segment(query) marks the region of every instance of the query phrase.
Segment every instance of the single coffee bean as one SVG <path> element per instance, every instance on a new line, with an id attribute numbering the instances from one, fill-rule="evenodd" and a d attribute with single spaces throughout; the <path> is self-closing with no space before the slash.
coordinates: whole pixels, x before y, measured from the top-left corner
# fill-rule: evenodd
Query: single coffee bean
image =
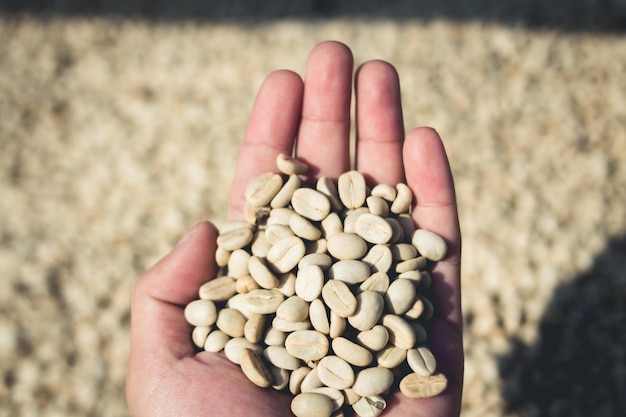
<path id="1" fill-rule="evenodd" d="M 298 368 L 291 372 L 290 376 L 289 385 L 289 390 L 291 394 L 296 395 L 301 392 L 301 385 L 305 377 L 311 372 L 311 368 L 304 366 Z"/>
<path id="2" fill-rule="evenodd" d="M 364 262 L 357 260 L 341 260 L 331 265 L 328 271 L 328 279 L 337 279 L 345 282 L 349 284 L 356 284 L 364 281 L 370 276 L 370 267 Z"/>
<path id="3" fill-rule="evenodd" d="M 377 365 L 390 369 L 395 368 L 399 366 L 404 362 L 407 357 L 407 350 L 391 345 L 389 345 L 383 349 L 376 354 Z"/>
<path id="4" fill-rule="evenodd" d="M 338 178 L 338 192 L 340 199 L 345 207 L 349 209 L 357 208 L 363 206 L 365 201 L 367 188 L 364 177 L 360 172 L 352 170 L 341 174 Z"/>
<path id="5" fill-rule="evenodd" d="M 418 256 L 418 257 L 402 261 L 396 264 L 396 273 L 400 274 L 404 273 L 423 269 L 426 266 L 427 262 L 426 258 L 422 256 Z"/>
<path id="6" fill-rule="evenodd" d="M 421 376 L 430 376 L 436 371 L 437 363 L 435 357 L 428 347 L 424 346 L 419 347 L 414 349 L 410 349 L 407 353 L 407 362 L 410 368 L 417 374 Z"/>
<path id="7" fill-rule="evenodd" d="M 248 348 L 244 348 L 241 353 L 240 362 L 241 369 L 248 379 L 256 385 L 263 388 L 269 387 L 273 381 L 273 377 L 269 369 L 263 362 L 259 355 L 253 350 Z"/>
<path id="8" fill-rule="evenodd" d="M 389 210 L 389 205 L 382 197 L 372 196 L 371 195 L 366 198 L 366 204 L 369 209 L 370 213 L 383 217 L 387 217 Z"/>
<path id="9" fill-rule="evenodd" d="M 278 278 L 274 274 L 266 264 L 264 258 L 259 257 L 255 256 L 251 256 L 249 260 L 248 267 L 250 274 L 253 278 L 259 285 L 261 287 L 265 289 L 272 289 L 278 286 L 279 282 Z"/>
<path id="10" fill-rule="evenodd" d="M 267 220 L 267 225 L 279 224 L 287 226 L 289 225 L 289 221 L 291 217 L 295 212 L 290 208 L 285 207 L 283 208 L 273 208 L 271 211 L 269 216 Z"/>
<path id="11" fill-rule="evenodd" d="M 281 188 L 273 198 L 269 204 L 272 208 L 282 208 L 288 206 L 292 198 L 295 191 L 299 189 L 301 182 L 300 178 L 296 175 L 290 175 Z"/>
<path id="12" fill-rule="evenodd" d="M 289 226 L 296 236 L 306 240 L 313 241 L 321 238 L 321 230 L 317 228 L 314 224 L 303 216 L 295 212 L 290 219 Z"/>
<path id="13" fill-rule="evenodd" d="M 440 373 L 436 373 L 430 376 L 421 376 L 415 373 L 410 373 L 403 378 L 400 382 L 400 390 L 406 397 L 413 398 L 427 398 L 436 396 L 442 393 L 446 389 L 448 382 L 446 376 Z"/>
<path id="14" fill-rule="evenodd" d="M 288 273 L 279 274 L 278 276 L 279 284 L 275 289 L 282 293 L 286 297 L 290 297 L 295 295 L 296 274 L 293 272 L 286 272 Z"/>
<path id="15" fill-rule="evenodd" d="M 330 313 L 330 326 L 329 335 L 331 339 L 333 339 L 341 336 L 344 334 L 346 327 L 346 318 L 340 316 L 331 310 Z"/>
<path id="16" fill-rule="evenodd" d="M 404 213 L 408 213 L 411 207 L 412 201 L 412 192 L 406 184 L 400 183 L 396 185 L 397 195 L 393 202 L 390 209 L 392 213 L 399 214 Z"/>
<path id="17" fill-rule="evenodd" d="M 216 249 L 215 255 L 216 263 L 220 268 L 222 267 L 226 267 L 230 259 L 230 256 L 232 252 L 220 246 L 219 245 Z"/>
<path id="18" fill-rule="evenodd" d="M 357 341 L 363 346 L 371 351 L 376 352 L 382 350 L 387 344 L 389 340 L 389 334 L 387 328 L 382 325 L 374 325 L 371 329 L 358 333 L 356 337 Z"/>
<path id="19" fill-rule="evenodd" d="M 287 333 L 276 329 L 272 327 L 270 327 L 265 334 L 263 341 L 267 346 L 275 345 L 279 346 L 284 345 L 287 335 Z"/>
<path id="20" fill-rule="evenodd" d="M 328 253 L 339 260 L 358 259 L 362 258 L 367 253 L 368 249 L 367 243 L 361 237 L 356 234 L 339 232 L 334 234 L 328 238 L 327 245 Z"/>
<path id="21" fill-rule="evenodd" d="M 236 279 L 230 276 L 221 276 L 204 283 L 199 289 L 199 298 L 213 301 L 226 301 L 234 295 L 236 294 Z"/>
<path id="22" fill-rule="evenodd" d="M 316 184 L 316 190 L 324 194 L 330 201 L 331 207 L 334 212 L 340 212 L 343 208 L 342 204 L 339 197 L 337 187 L 334 181 L 327 177 L 322 176 L 318 180 Z"/>
<path id="23" fill-rule="evenodd" d="M 386 184 L 376 184 L 372 189 L 370 193 L 373 196 L 380 197 L 389 202 L 394 202 L 397 193 L 395 188 L 390 185 Z"/>
<path id="24" fill-rule="evenodd" d="M 432 261 L 438 261 L 443 259 L 447 252 L 447 244 L 443 238 L 435 233 L 424 229 L 418 229 L 413 233 L 411 241 L 413 245 L 421 255 Z"/>
<path id="25" fill-rule="evenodd" d="M 326 270 L 333 264 L 332 260 L 328 254 L 324 253 L 309 253 L 302 258 L 298 264 L 298 269 L 303 268 L 308 265 L 315 265 L 319 266 L 322 270 Z"/>
<path id="26" fill-rule="evenodd" d="M 329 345 L 328 338 L 323 334 L 314 330 L 301 330 L 299 331 L 295 331 L 287 336 L 285 342 L 285 346 L 287 350 L 291 355 L 303 360 L 318 360 L 323 358 L 328 353 Z"/>
<path id="27" fill-rule="evenodd" d="M 310 302 L 309 311 L 309 318 L 314 329 L 320 332 L 325 334 L 329 334 L 330 328 L 329 316 L 325 306 L 321 299 L 317 298 Z"/>
<path id="28" fill-rule="evenodd" d="M 388 244 L 392 245 L 397 243 L 403 241 L 404 237 L 404 231 L 402 227 L 399 222 L 395 218 L 391 217 L 386 217 L 385 220 L 390 226 L 392 231 L 392 235 L 388 242 Z"/>
<path id="29" fill-rule="evenodd" d="M 367 254 L 361 260 L 366 263 L 370 266 L 371 272 L 388 272 L 391 268 L 393 262 L 393 258 L 390 249 L 388 245 L 373 245 L 369 250 Z"/>
<path id="30" fill-rule="evenodd" d="M 412 320 L 416 320 L 420 318 L 424 311 L 425 307 L 423 300 L 423 298 L 418 295 L 415 299 L 409 310 L 404 313 L 405 317 Z"/>
<path id="31" fill-rule="evenodd" d="M 282 390 L 288 386 L 289 381 L 290 371 L 276 366 L 270 363 L 268 366 L 273 378 L 272 388 L 276 390 Z"/>
<path id="32" fill-rule="evenodd" d="M 228 261 L 228 275 L 235 278 L 239 278 L 243 276 L 249 275 L 248 266 L 248 262 L 251 255 L 247 250 L 243 249 L 237 249 L 232 252 Z"/>
<path id="33" fill-rule="evenodd" d="M 244 336 L 249 342 L 254 343 L 259 343 L 262 337 L 264 332 L 264 328 L 267 316 L 259 314 L 252 314 L 247 320 L 244 327 Z"/>
<path id="34" fill-rule="evenodd" d="M 358 217 L 355 226 L 356 233 L 368 242 L 375 244 L 384 244 L 390 241 L 393 235 L 393 230 L 389 223 L 382 217 L 369 213 L 365 213 Z"/>
<path id="35" fill-rule="evenodd" d="M 357 402 L 352 405 L 352 407 L 356 414 L 360 417 L 376 417 L 382 414 L 382 413 L 386 407 L 386 402 L 383 397 L 379 396 L 369 396 L 365 397 L 361 397 Z"/>
<path id="36" fill-rule="evenodd" d="M 298 271 L 295 286 L 295 291 L 298 296 L 306 301 L 310 302 L 319 297 L 322 291 L 324 283 L 324 272 L 318 265 L 308 265 Z"/>
<path id="37" fill-rule="evenodd" d="M 344 337 L 337 337 L 332 340 L 331 345 L 332 349 L 335 354 L 349 363 L 359 367 L 364 367 L 372 363 L 373 357 L 370 351 Z"/>
<path id="38" fill-rule="evenodd" d="M 241 356 L 242 352 L 245 348 L 252 350 L 261 356 L 263 350 L 261 346 L 251 343 L 242 337 L 235 337 L 237 338 L 232 338 L 225 344 L 224 349 L 224 353 L 227 358 L 233 363 L 240 365 Z"/>
<path id="39" fill-rule="evenodd" d="M 258 256 L 264 258 L 266 257 L 269 250 L 272 246 L 267 240 L 264 233 L 256 233 L 253 237 L 251 244 L 251 255 Z"/>
<path id="40" fill-rule="evenodd" d="M 342 317 L 349 317 L 355 313 L 357 306 L 357 301 L 347 285 L 342 281 L 334 279 L 329 279 L 323 287 L 321 294 L 324 301 L 331 311 Z"/>
<path id="41" fill-rule="evenodd" d="M 276 312 L 276 316 L 280 318 L 289 322 L 299 322 L 303 321 L 307 319 L 309 315 L 309 303 L 303 299 L 296 295 L 288 298 L 281 303 Z"/>
<path id="42" fill-rule="evenodd" d="M 345 214 L 343 225 L 343 231 L 347 233 L 356 233 L 356 223 L 358 219 L 361 215 L 370 213 L 368 207 L 359 207 L 359 208 L 348 210 Z"/>
<path id="43" fill-rule="evenodd" d="M 377 366 L 360 370 L 357 374 L 352 388 L 356 393 L 362 396 L 374 396 L 383 394 L 390 388 L 394 378 L 393 373 L 388 368 Z"/>
<path id="44" fill-rule="evenodd" d="M 407 312 L 414 303 L 416 295 L 416 289 L 414 283 L 408 279 L 397 278 L 390 285 L 384 297 L 387 310 L 392 313 L 397 315 L 401 315 Z"/>
<path id="45" fill-rule="evenodd" d="M 374 291 L 378 293 L 383 297 L 386 293 L 390 284 L 390 280 L 388 274 L 384 272 L 375 272 L 359 286 L 359 291 Z"/>
<path id="46" fill-rule="evenodd" d="M 315 389 L 323 386 L 323 383 L 319 380 L 318 374 L 317 363 L 313 364 L 312 363 L 308 365 L 310 367 L 314 365 L 314 367 L 310 368 L 311 370 L 304 378 L 300 386 L 301 392 L 309 392 Z"/>
<path id="47" fill-rule="evenodd" d="M 200 299 L 189 302 L 184 310 L 184 316 L 188 323 L 194 326 L 210 326 L 214 324 L 217 318 L 217 310 L 216 306 L 212 301 Z"/>
<path id="48" fill-rule="evenodd" d="M 352 386 L 355 380 L 354 372 L 349 363 L 337 356 L 333 355 L 329 355 L 320 359 L 317 369 L 319 380 L 326 386 L 340 390 L 348 388 Z"/>
<path id="49" fill-rule="evenodd" d="M 317 221 L 321 221 L 330 213 L 331 207 L 329 199 L 322 193 L 313 189 L 307 188 L 300 188 L 294 191 L 291 201 L 291 204 L 295 212 L 310 220 Z"/>
<path id="50" fill-rule="evenodd" d="M 240 294 L 244 294 L 249 292 L 255 289 L 261 288 L 259 284 L 250 275 L 246 275 L 240 277 L 236 279 L 235 286 L 236 292 Z"/>
<path id="51" fill-rule="evenodd" d="M 248 245 L 252 241 L 253 235 L 253 230 L 249 227 L 240 227 L 233 229 L 229 230 L 220 233 L 217 239 L 217 243 L 218 247 L 231 252 L 235 250 L 240 249 Z"/>
<path id="52" fill-rule="evenodd" d="M 272 246 L 267 253 L 267 261 L 271 264 L 272 268 L 281 273 L 286 273 L 294 268 L 305 254 L 305 246 L 301 239 L 295 236 L 291 236 L 282 239 Z"/>
<path id="53" fill-rule="evenodd" d="M 416 335 L 414 330 L 408 322 L 399 316 L 392 314 L 385 314 L 382 319 L 382 323 L 387 329 L 389 333 L 389 342 L 395 346 L 406 350 L 413 348 L 416 342 Z"/>
<path id="54" fill-rule="evenodd" d="M 397 243 L 390 246 L 391 254 L 392 252 L 392 257 L 394 261 L 402 261 L 414 258 L 416 258 L 418 255 L 416 248 L 412 244 L 406 243 Z"/>
<path id="55" fill-rule="evenodd" d="M 339 216 L 336 212 L 331 212 L 327 217 L 320 222 L 320 225 L 324 236 L 328 239 L 334 234 L 343 232 L 343 224 Z"/>
<path id="56" fill-rule="evenodd" d="M 205 342 L 208 335 L 212 330 L 212 326 L 195 326 L 192 331 L 192 340 L 195 346 L 199 348 L 203 348 Z"/>
<path id="57" fill-rule="evenodd" d="M 328 397 L 331 401 L 333 405 L 333 411 L 337 411 L 344 405 L 345 399 L 343 392 L 339 390 L 333 388 L 327 387 L 318 387 L 320 388 L 315 388 L 308 392 L 313 393 L 317 393 L 322 394 Z M 333 417 L 337 417 L 334 415 L 333 413 Z"/>
<path id="58" fill-rule="evenodd" d="M 272 321 L 272 327 L 281 331 L 288 333 L 300 330 L 306 330 L 311 328 L 311 324 L 308 319 L 298 322 L 293 322 L 285 320 L 279 317 L 275 316 Z"/>
<path id="59" fill-rule="evenodd" d="M 296 417 L 330 417 L 334 408 L 331 399 L 325 395 L 317 393 L 306 392 L 308 393 L 300 393 L 294 397 L 291 403 L 291 410 Z"/>
<path id="60" fill-rule="evenodd" d="M 370 330 L 378 321 L 383 311 L 384 303 L 382 296 L 378 293 L 374 291 L 363 291 L 356 296 L 357 303 L 357 307 L 353 315 L 347 318 L 350 325 L 356 329 L 362 331 Z"/>
<path id="61" fill-rule="evenodd" d="M 284 295 L 280 292 L 274 289 L 257 289 L 245 294 L 246 300 L 246 309 L 252 313 L 263 314 L 268 314 L 275 313 L 284 299 Z"/>
<path id="62" fill-rule="evenodd" d="M 227 334 L 232 337 L 239 337 L 244 336 L 244 329 L 247 319 L 242 313 L 235 309 L 227 308 L 222 308 L 218 313 L 216 324 L 217 328 L 221 330 Z"/>
<path id="63" fill-rule="evenodd" d="M 272 364 L 280 368 L 288 370 L 293 370 L 297 369 L 300 365 L 300 361 L 296 358 L 288 353 L 285 347 L 281 346 L 269 346 L 265 348 L 263 353 L 264 357 Z"/>
<path id="64" fill-rule="evenodd" d="M 247 202 L 254 206 L 261 207 L 269 204 L 270 202 L 280 190 L 283 185 L 283 180 L 281 175 L 269 172 L 257 177 L 250 181 L 245 190 L 244 194 Z"/>
<path id="65" fill-rule="evenodd" d="M 205 351 L 212 352 L 219 352 L 223 350 L 226 344 L 226 343 L 232 338 L 222 331 L 218 329 L 211 331 L 208 335 L 206 339 L 203 347 Z"/>
<path id="66" fill-rule="evenodd" d="M 304 162 L 298 159 L 282 153 L 277 156 L 276 161 L 277 168 L 283 173 L 289 175 L 300 175 L 305 174 L 308 170 L 308 165 Z"/>

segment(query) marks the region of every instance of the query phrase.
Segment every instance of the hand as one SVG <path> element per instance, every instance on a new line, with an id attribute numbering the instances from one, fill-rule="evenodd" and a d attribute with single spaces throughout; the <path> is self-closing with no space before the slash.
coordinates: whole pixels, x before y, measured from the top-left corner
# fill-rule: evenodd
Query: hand
<path id="1" fill-rule="evenodd" d="M 239 368 L 222 355 L 205 352 L 196 353 L 190 338 L 191 329 L 183 317 L 183 309 L 188 302 L 196 298 L 199 286 L 216 273 L 214 257 L 217 231 L 212 224 L 204 221 L 188 232 L 175 249 L 138 280 L 133 294 L 131 308 L 131 343 L 127 383 L 127 400 L 133 416 L 290 416 L 291 395 L 257 387 L 248 381 Z M 434 298 L 437 311 L 430 328 L 430 344 L 442 371 L 449 379 L 448 389 L 438 397 L 420 400 L 406 398 L 398 392 L 389 398 L 385 416 L 459 416 L 463 369 L 462 324 L 460 301 L 460 260 L 461 240 L 452 177 L 443 145 L 437 133 L 429 128 L 414 129 L 404 138 L 398 76 L 394 68 L 381 60 L 362 64 L 355 75 L 357 143 L 355 167 L 372 183 L 394 184 L 405 181 L 413 191 L 416 204 L 412 212 L 415 223 L 444 237 L 449 247 L 448 255 L 432 270 Z M 291 154 L 295 145 L 295 155 L 309 164 L 311 180 L 322 175 L 335 178 L 350 168 L 349 136 L 353 59 L 349 48 L 337 42 L 324 42 L 315 47 L 308 58 L 305 84 L 299 76 L 289 71 L 278 71 L 269 75 L 259 90 L 240 153 L 228 211 L 229 220 L 243 220 L 244 190 L 249 180 L 261 173 L 274 170 L 276 156 L 280 153 Z"/>

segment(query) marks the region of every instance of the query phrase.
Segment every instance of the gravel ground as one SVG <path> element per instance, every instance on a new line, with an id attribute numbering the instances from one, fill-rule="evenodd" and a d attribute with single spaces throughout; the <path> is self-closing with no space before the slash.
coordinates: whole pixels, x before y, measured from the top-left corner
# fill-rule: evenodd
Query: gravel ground
<path id="1" fill-rule="evenodd" d="M 400 72 L 407 127 L 426 124 L 437 128 L 446 142 L 455 177 L 463 232 L 463 305 L 466 321 L 466 384 L 462 410 L 464 416 L 617 416 L 626 403 L 626 38 L 610 31 L 508 25 L 504 19 L 426 19 L 361 16 L 318 19 L 288 18 L 242 23 L 235 19 L 196 21 L 189 19 L 120 19 L 90 15 L 15 15 L 5 1 L 0 16 L 0 284 L 0 416 L 127 416 L 124 385 L 129 333 L 129 297 L 135 278 L 166 253 L 188 227 L 203 219 L 222 221 L 236 155 L 256 90 L 267 73 L 282 66 L 302 73 L 307 53 L 319 40 L 338 39 L 351 45 L 357 62 L 379 57 L 391 61 Z M 330 2 L 318 2 L 323 12 Z"/>

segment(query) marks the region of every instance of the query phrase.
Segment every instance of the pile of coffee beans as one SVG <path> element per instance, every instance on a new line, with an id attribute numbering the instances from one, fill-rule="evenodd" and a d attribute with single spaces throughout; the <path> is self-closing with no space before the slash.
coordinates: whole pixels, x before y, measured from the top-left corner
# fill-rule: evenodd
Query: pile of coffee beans
<path id="1" fill-rule="evenodd" d="M 246 188 L 246 221 L 229 223 L 220 228 L 216 257 L 220 273 L 199 288 L 199 297 L 185 307 L 185 319 L 193 326 L 192 339 L 197 348 L 212 352 L 223 352 L 229 360 L 239 365 L 250 381 L 258 386 L 290 391 L 295 396 L 290 407 L 297 417 L 326 417 L 339 415 L 349 405 L 361 417 L 381 415 L 386 406 L 385 396 L 399 379 L 400 392 L 411 398 L 435 397 L 446 389 L 447 379 L 437 368 L 436 359 L 427 345 L 427 333 L 424 325 L 433 315 L 433 305 L 428 297 L 431 281 L 428 270 L 446 255 L 446 243 L 439 235 L 424 229 L 416 229 L 411 217 L 412 193 L 406 184 L 368 186 L 362 174 L 357 171 L 344 172 L 336 182 L 323 176 L 313 187 L 303 184 L 302 177 L 309 167 L 301 161 L 281 153 L 276 160 L 279 173 L 265 173 L 252 180 Z"/>

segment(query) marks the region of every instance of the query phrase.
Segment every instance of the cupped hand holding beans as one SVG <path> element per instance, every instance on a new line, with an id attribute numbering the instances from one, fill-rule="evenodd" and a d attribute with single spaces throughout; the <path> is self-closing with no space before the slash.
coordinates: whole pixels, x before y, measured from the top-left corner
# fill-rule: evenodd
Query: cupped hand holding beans
<path id="1" fill-rule="evenodd" d="M 380 60 L 363 63 L 353 76 L 353 57 L 348 47 L 335 41 L 317 44 L 308 57 L 304 82 L 297 74 L 284 70 L 271 73 L 259 89 L 240 152 L 228 210 L 229 223 L 251 221 L 250 201 L 258 202 L 251 217 L 265 220 L 262 206 L 277 216 L 289 200 L 299 218 L 289 217 L 286 224 L 265 233 L 284 247 L 269 254 L 270 246 L 242 253 L 238 241 L 249 238 L 242 230 L 219 231 L 210 222 L 202 222 L 188 232 L 173 251 L 137 280 L 131 302 L 131 341 L 127 382 L 127 402 L 133 416 L 234 416 L 376 415 L 391 416 L 459 416 L 462 386 L 463 360 L 460 297 L 460 259 L 461 241 L 452 176 L 442 142 L 431 128 L 418 128 L 404 134 L 398 76 L 393 66 Z M 377 220 L 407 211 L 419 233 L 386 251 L 386 242 L 395 231 Z M 318 282 L 320 272 L 331 268 L 326 262 L 332 258 L 337 263 L 362 262 L 371 266 L 371 275 L 340 280 Z M 418 295 L 404 296 L 421 277 L 413 249 L 435 262 L 427 274 L 430 301 Z M 347 232 L 348 218 L 339 230 L 334 215 L 338 204 L 355 212 L 367 205 L 370 216 L 354 216 L 349 237 L 338 235 L 320 245 L 316 230 L 324 236 Z M 255 269 L 244 279 L 221 278 L 219 267 L 241 269 L 241 258 Z M 354 298 L 385 306 L 372 320 L 350 305 Z M 310 204 L 317 196 L 308 189 L 326 193 L 333 183 L 346 191 L 328 198 L 329 205 Z M 354 78 L 356 143 L 353 162 L 350 158 L 351 95 Z M 385 364 L 403 360 L 410 375 L 400 384 Z M 397 277 L 390 283 L 376 268 L 385 268 L 391 257 Z M 272 173 L 285 173 L 287 169 L 295 170 L 270 193 L 273 203 L 262 194 L 279 182 Z M 427 332 L 419 324 L 411 326 L 411 319 L 428 315 Z M 367 191 L 356 185 L 360 178 L 347 172 L 360 173 Z M 301 272 L 307 281 L 298 283 L 295 272 Z M 298 242 L 317 242 L 303 249 Z M 261 181 L 268 186 L 249 186 L 255 181 Z M 366 361 L 374 361 L 374 366 L 362 367 Z M 351 357 L 342 352 L 360 352 Z M 295 262 L 288 254 L 298 253 Z M 318 252 L 331 255 L 309 256 Z"/>

